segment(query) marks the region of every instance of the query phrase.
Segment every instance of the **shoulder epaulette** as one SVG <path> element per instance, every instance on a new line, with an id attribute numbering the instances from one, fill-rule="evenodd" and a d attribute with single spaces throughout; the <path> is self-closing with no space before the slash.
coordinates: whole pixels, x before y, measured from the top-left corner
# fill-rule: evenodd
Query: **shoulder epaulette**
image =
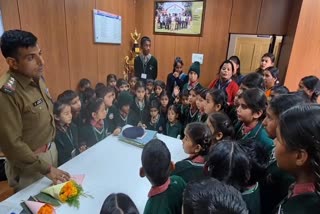
<path id="1" fill-rule="evenodd" d="M 16 89 L 16 85 L 17 83 L 15 78 L 8 74 L 6 74 L 4 78 L 3 76 L 3 84 L 1 80 L 0 88 L 1 86 L 0 90 L 5 93 L 11 95 L 15 93 Z"/>

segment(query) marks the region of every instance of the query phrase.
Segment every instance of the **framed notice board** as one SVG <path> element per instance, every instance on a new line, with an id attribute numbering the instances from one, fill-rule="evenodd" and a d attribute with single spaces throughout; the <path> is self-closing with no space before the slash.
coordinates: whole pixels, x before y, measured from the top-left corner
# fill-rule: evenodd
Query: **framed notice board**
<path id="1" fill-rule="evenodd" d="M 117 44 L 121 44 L 122 37 L 121 26 L 121 16 L 113 14 L 103 11 L 94 9 L 93 11 L 94 39 L 95 43 L 106 43 Z"/>

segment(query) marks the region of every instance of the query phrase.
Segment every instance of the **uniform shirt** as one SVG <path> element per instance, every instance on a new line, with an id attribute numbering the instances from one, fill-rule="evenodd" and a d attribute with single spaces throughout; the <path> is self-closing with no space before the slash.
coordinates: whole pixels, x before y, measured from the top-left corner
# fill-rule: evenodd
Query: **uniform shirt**
<path id="1" fill-rule="evenodd" d="M 167 182 L 162 186 L 158 187 L 153 187 L 149 193 L 149 198 L 145 207 L 144 214 L 181 214 L 182 200 L 183 192 L 185 188 L 186 184 L 183 179 L 178 176 L 171 176 Z"/>
<path id="2" fill-rule="evenodd" d="M 242 192 L 242 196 L 244 200 L 245 201 L 250 214 L 260 214 L 261 212 L 261 205 L 260 192 L 259 183 L 257 182 L 254 186 L 246 190 L 247 191 Z"/>
<path id="3" fill-rule="evenodd" d="M 294 181 L 295 181 L 294 177 L 293 177 L 286 172 L 280 169 L 277 165 L 275 158 L 272 158 L 267 168 L 266 177 L 261 183 L 260 187 L 261 197 L 261 212 L 264 214 L 268 214 L 272 212 L 275 208 L 281 201 L 281 200 L 287 196 L 289 188 Z"/>
<path id="4" fill-rule="evenodd" d="M 61 128 L 57 126 L 55 139 L 55 143 L 58 151 L 58 166 L 62 165 L 63 164 L 73 158 L 74 156 L 79 154 L 78 143 L 78 129 L 76 125 L 72 123 L 71 123 L 69 127 L 65 127 L 65 129 Z"/>
<path id="5" fill-rule="evenodd" d="M 277 210 L 276 209 L 276 213 L 283 214 L 318 214 L 320 210 L 319 211 L 320 205 L 320 198 L 315 192 L 315 186 L 312 184 L 294 184 L 292 190 L 290 190 L 288 195 L 280 204 Z"/>
<path id="6" fill-rule="evenodd" d="M 144 58 L 145 56 L 141 55 L 138 55 L 134 60 L 134 71 L 135 71 L 134 75 L 141 80 L 145 82 L 146 82 L 147 79 L 151 79 L 156 80 L 157 78 L 157 71 L 158 67 L 157 65 L 157 61 L 155 57 L 150 55 L 147 56 L 146 61 Z"/>
<path id="7" fill-rule="evenodd" d="M 108 131 L 108 134 L 114 133 L 112 132 L 118 127 L 117 125 L 117 121 L 119 121 L 119 117 L 120 117 L 118 109 L 114 106 L 116 105 L 113 105 L 107 109 L 107 114 L 105 120 L 105 126 Z"/>
<path id="8" fill-rule="evenodd" d="M 238 140 L 243 139 L 241 140 L 248 139 L 254 139 L 256 140 L 263 145 L 263 147 L 267 150 L 269 155 L 271 155 L 274 144 L 272 139 L 268 137 L 268 135 L 266 131 L 261 122 L 258 122 L 258 123 L 252 130 L 247 133 L 245 133 L 243 132 L 244 128 L 244 124 L 243 123 L 239 121 L 235 126 L 235 131 L 236 135 L 235 136 L 236 140 Z"/>
<path id="9" fill-rule="evenodd" d="M 168 121 L 166 124 L 165 135 L 175 138 L 177 138 L 180 134 L 181 136 L 182 130 L 182 126 L 180 122 L 178 120 L 176 123 L 172 124 Z"/>
<path id="10" fill-rule="evenodd" d="M 5 83 L 1 85 L 0 100 L 0 116 L 1 120 L 0 127 L 0 137 L 1 141 L 0 146 L 7 159 L 16 167 L 19 169 L 24 169 L 30 171 L 39 172 L 42 174 L 46 174 L 50 166 L 49 164 L 39 158 L 34 152 L 38 149 L 53 141 L 55 134 L 55 126 L 53 112 L 53 105 L 47 88 L 42 78 L 39 79 L 39 85 L 31 79 L 21 74 L 10 71 L 2 77 L 0 82 Z M 6 90 L 5 87 L 8 86 L 8 81 L 2 79 L 3 78 L 9 80 L 9 85 L 13 86 L 13 90 Z"/>
<path id="11" fill-rule="evenodd" d="M 190 158 L 180 161 L 175 164 L 175 169 L 172 173 L 172 175 L 177 175 L 181 177 L 187 183 L 193 180 L 205 178 L 204 169 L 204 161 L 203 157 L 199 156 L 198 157 L 192 160 L 190 160 Z M 198 158 L 198 160 L 202 159 L 201 161 L 197 161 Z"/>
<path id="12" fill-rule="evenodd" d="M 104 125 L 103 126 L 101 129 L 99 129 L 90 124 L 86 123 L 85 125 L 80 128 L 79 139 L 79 146 L 85 145 L 88 147 L 92 147 L 92 146 L 106 138 L 107 136 L 108 131 Z"/>
<path id="13" fill-rule="evenodd" d="M 138 101 L 137 98 L 135 98 L 133 103 L 132 103 L 130 108 L 133 113 L 135 114 L 135 118 L 137 119 L 137 123 L 141 122 L 143 124 L 147 124 L 147 123 L 149 120 L 150 115 L 149 114 L 150 110 L 149 109 L 149 104 L 145 98 L 144 103 L 140 106 Z"/>
<path id="14" fill-rule="evenodd" d="M 154 123 L 153 123 L 150 118 L 150 120 L 146 125 L 148 130 L 153 130 L 158 132 L 159 133 L 163 133 L 165 130 L 166 122 L 164 118 L 160 115 L 158 115 L 158 118 L 156 122 Z"/>

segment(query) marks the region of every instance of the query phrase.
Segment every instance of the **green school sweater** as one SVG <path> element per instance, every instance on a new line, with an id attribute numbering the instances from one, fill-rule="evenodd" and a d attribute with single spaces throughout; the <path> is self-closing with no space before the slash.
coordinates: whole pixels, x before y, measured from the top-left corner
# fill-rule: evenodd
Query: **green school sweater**
<path id="1" fill-rule="evenodd" d="M 317 193 L 306 193 L 299 195 L 285 199 L 274 213 L 287 214 L 319 214 L 320 212 L 320 197 L 315 194 Z"/>
<path id="2" fill-rule="evenodd" d="M 154 56 L 151 56 L 150 60 L 145 65 L 142 61 L 140 56 L 137 56 L 134 60 L 134 75 L 138 78 L 145 82 L 146 82 L 147 79 L 151 79 L 156 80 L 157 78 L 158 69 L 157 60 Z M 146 78 L 144 79 L 142 78 L 142 74 L 146 74 Z"/>
<path id="3" fill-rule="evenodd" d="M 182 130 L 182 126 L 180 122 L 178 121 L 174 124 L 170 124 L 170 122 L 167 122 L 166 125 L 165 135 L 175 138 L 176 138 L 180 135 L 181 137 Z"/>
<path id="4" fill-rule="evenodd" d="M 270 138 L 269 137 L 266 131 L 261 122 L 258 123 L 253 130 L 252 130 L 247 134 L 243 134 L 242 131 L 243 123 L 239 121 L 235 126 L 235 130 L 236 136 L 235 135 L 236 140 L 245 139 L 254 139 L 261 143 L 265 148 L 267 150 L 269 155 L 271 155 L 272 151 L 273 147 L 274 149 L 274 144 L 272 139 Z"/>
<path id="5" fill-rule="evenodd" d="M 255 186 L 241 193 L 243 198 L 246 203 L 247 207 L 249 211 L 249 214 L 260 214 L 261 212 L 261 207 L 260 202 L 261 204 L 260 195 L 260 188 L 258 182 L 257 182 Z"/>
<path id="6" fill-rule="evenodd" d="M 58 154 L 58 166 L 59 166 L 70 160 L 73 156 L 74 155 L 78 155 L 79 153 L 78 140 L 78 129 L 76 125 L 72 123 L 71 123 L 69 127 L 66 132 L 65 132 L 58 128 L 56 130 L 55 143 L 57 148 Z"/>
<path id="7" fill-rule="evenodd" d="M 186 184 L 183 179 L 178 176 L 171 176 L 170 179 L 170 184 L 167 190 L 166 191 L 154 196 L 150 197 L 147 202 L 144 210 L 144 214 L 181 214 L 182 200 L 183 192 L 186 186 Z"/>
<path id="8" fill-rule="evenodd" d="M 149 120 L 150 116 L 150 112 L 149 105 L 148 101 L 145 98 L 144 102 L 144 106 L 143 106 L 140 108 L 139 104 L 138 106 L 138 101 L 136 97 L 131 105 L 131 112 L 132 110 L 135 115 L 137 125 L 140 121 L 143 124 L 147 124 Z"/>
<path id="9" fill-rule="evenodd" d="M 97 130 L 90 124 L 85 124 L 84 126 L 80 128 L 79 140 L 80 144 L 81 145 L 85 145 L 88 147 L 90 147 L 94 145 L 98 142 L 106 138 L 107 134 L 107 130 L 104 128 L 101 130 Z"/>
<path id="10" fill-rule="evenodd" d="M 119 112 L 117 108 L 113 105 L 112 106 L 108 108 L 107 113 L 105 120 L 105 125 L 106 129 L 110 135 L 113 131 L 117 128 L 117 121 L 119 121 Z"/>
<path id="11" fill-rule="evenodd" d="M 116 123 L 118 128 L 119 127 L 123 127 L 128 124 L 134 126 L 136 126 L 138 123 L 138 118 L 137 118 L 135 113 L 130 109 L 130 111 L 126 118 L 123 118 L 121 115 L 119 110 L 118 109 L 119 114 L 119 118 L 118 116 Z"/>
<path id="12" fill-rule="evenodd" d="M 292 176 L 282 170 L 278 168 L 276 160 L 272 160 L 269 165 L 267 169 L 267 174 L 266 179 L 262 181 L 260 186 L 261 204 L 261 209 L 263 214 L 268 214 L 272 212 L 275 208 L 281 201 L 281 200 L 287 196 L 289 188 L 291 185 L 295 180 Z"/>
<path id="13" fill-rule="evenodd" d="M 184 160 L 177 162 L 175 165 L 175 169 L 172 173 L 172 175 L 177 175 L 184 179 L 185 182 L 187 183 L 192 180 L 200 179 L 205 177 L 204 170 L 204 164 L 196 163 L 195 163 L 190 160 Z"/>

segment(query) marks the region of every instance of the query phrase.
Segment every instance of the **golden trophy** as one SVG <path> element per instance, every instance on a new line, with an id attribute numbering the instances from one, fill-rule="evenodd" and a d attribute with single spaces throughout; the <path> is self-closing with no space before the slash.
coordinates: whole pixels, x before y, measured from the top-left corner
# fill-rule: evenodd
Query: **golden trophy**
<path id="1" fill-rule="evenodd" d="M 130 56 L 125 56 L 124 60 L 125 60 L 123 75 L 125 80 L 129 80 L 134 73 L 134 59 L 139 55 L 140 51 L 138 40 L 140 39 L 141 33 L 138 33 L 136 29 L 135 29 L 134 33 L 130 33 L 132 39 L 134 43 L 132 48 L 130 51 Z"/>

